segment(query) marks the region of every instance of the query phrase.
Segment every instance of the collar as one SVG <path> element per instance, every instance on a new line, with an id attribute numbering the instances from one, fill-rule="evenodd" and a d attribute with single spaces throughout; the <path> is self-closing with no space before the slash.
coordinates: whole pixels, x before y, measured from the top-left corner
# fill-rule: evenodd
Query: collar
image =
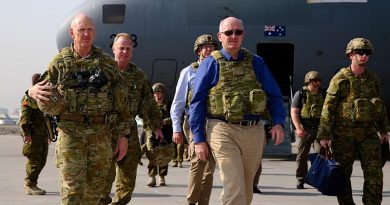
<path id="1" fill-rule="evenodd" d="M 242 49 L 241 48 L 238 54 L 238 58 L 235 60 L 232 57 L 225 49 L 221 49 L 221 52 L 222 54 L 225 58 L 226 59 L 229 61 L 241 61 L 244 60 L 244 53 Z"/>

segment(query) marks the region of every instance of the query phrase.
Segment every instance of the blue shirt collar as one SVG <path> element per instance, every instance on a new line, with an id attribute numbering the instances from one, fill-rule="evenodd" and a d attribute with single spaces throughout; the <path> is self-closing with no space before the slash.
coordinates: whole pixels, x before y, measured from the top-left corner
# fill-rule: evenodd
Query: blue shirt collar
<path id="1" fill-rule="evenodd" d="M 227 59 L 229 61 L 234 61 L 234 60 L 230 54 L 228 54 L 226 50 L 222 49 L 221 50 L 222 55 L 226 58 L 224 59 Z M 244 59 L 244 55 L 242 50 L 241 48 L 238 55 L 238 59 L 236 60 L 242 60 Z"/>

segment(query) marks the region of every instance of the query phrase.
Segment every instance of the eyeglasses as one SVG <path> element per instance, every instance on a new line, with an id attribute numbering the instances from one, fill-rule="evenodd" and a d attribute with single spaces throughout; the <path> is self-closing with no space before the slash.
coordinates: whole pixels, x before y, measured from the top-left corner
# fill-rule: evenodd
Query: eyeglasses
<path id="1" fill-rule="evenodd" d="M 360 55 L 360 56 L 367 55 L 365 56 L 369 56 L 373 53 L 369 50 L 367 49 L 357 49 L 359 50 L 354 50 L 354 53 Z"/>
<path id="2" fill-rule="evenodd" d="M 225 34 L 226 36 L 230 36 L 234 34 L 233 33 L 238 36 L 242 35 L 244 31 L 240 29 L 236 30 L 228 30 L 223 32 L 219 32 Z"/>

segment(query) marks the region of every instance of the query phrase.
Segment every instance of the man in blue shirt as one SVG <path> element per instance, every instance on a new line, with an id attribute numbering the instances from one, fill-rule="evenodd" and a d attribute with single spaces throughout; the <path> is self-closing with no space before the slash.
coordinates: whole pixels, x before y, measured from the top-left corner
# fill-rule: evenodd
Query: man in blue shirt
<path id="1" fill-rule="evenodd" d="M 210 34 L 203 34 L 196 39 L 194 46 L 194 52 L 199 58 L 197 62 L 194 62 L 190 65 L 182 70 L 176 87 L 176 93 L 171 108 L 171 116 L 174 134 L 173 135 L 173 141 L 178 144 L 183 143 L 183 130 L 190 145 L 190 152 L 191 163 L 188 186 L 187 198 L 188 204 L 208 205 L 212 189 L 213 175 L 215 168 L 215 161 L 210 154 L 205 161 L 199 160 L 196 155 L 192 138 L 192 134 L 189 129 L 188 124 L 188 106 L 192 96 L 194 84 L 195 75 L 199 65 L 203 59 L 209 56 L 212 51 L 218 49 L 218 42 L 216 42 Z M 185 112 L 183 129 L 181 127 L 183 112 Z"/>
<path id="2" fill-rule="evenodd" d="M 244 36 L 244 28 L 242 20 L 232 17 L 228 17 L 220 22 L 218 38 L 224 48 L 220 51 L 214 51 L 200 65 L 195 78 L 195 84 L 189 112 L 190 116 L 189 121 L 195 145 L 195 153 L 200 160 L 206 160 L 209 154 L 209 145 L 220 169 L 220 176 L 223 183 L 222 204 L 229 205 L 250 204 L 253 198 L 252 187 L 253 180 L 262 158 L 263 146 L 265 142 L 264 126 L 260 122 L 264 112 L 267 108 L 271 114 L 273 126 L 270 132 L 276 145 L 283 143 L 284 135 L 283 124 L 285 116 L 281 92 L 275 80 L 261 57 L 251 54 L 248 50 L 241 47 Z"/>

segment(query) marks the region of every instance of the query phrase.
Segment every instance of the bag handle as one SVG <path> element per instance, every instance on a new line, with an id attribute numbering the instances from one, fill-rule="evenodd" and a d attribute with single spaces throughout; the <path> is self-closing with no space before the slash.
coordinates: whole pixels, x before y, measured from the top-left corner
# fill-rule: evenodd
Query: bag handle
<path id="1" fill-rule="evenodd" d="M 329 146 L 327 145 L 329 144 L 326 144 L 325 151 L 325 157 L 328 159 L 333 159 L 333 153 L 331 151 Z"/>

